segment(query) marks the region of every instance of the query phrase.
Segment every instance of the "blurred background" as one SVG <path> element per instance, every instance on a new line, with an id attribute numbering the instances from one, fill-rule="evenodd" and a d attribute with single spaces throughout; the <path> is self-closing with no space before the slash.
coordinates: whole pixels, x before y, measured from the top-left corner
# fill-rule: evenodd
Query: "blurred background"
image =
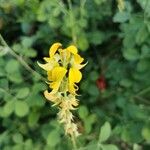
<path id="1" fill-rule="evenodd" d="M 87 66 L 83 69 L 83 78 L 79 86 L 79 90 L 80 108 L 73 112 L 78 125 L 78 129 L 81 134 L 77 140 L 77 144 L 80 150 L 89 150 L 93 149 L 102 150 L 150 150 L 150 50 L 150 0 L 65 0 L 0 0 L 0 96 L 0 150 L 72 150 L 71 140 L 64 135 L 64 131 L 61 125 L 57 121 L 57 108 L 51 107 L 51 103 L 47 102 L 43 95 L 43 91 L 48 88 L 45 82 L 46 73 L 37 65 L 37 61 L 42 61 L 43 56 L 48 56 L 49 47 L 55 42 L 61 42 L 66 47 L 72 43 L 76 44 L 82 57 L 88 62 Z M 108 134 L 109 126 L 103 125 L 106 121 L 111 127 L 111 131 Z M 102 133 L 104 139 L 102 143 Z M 102 146 L 99 149 L 100 142 Z"/>

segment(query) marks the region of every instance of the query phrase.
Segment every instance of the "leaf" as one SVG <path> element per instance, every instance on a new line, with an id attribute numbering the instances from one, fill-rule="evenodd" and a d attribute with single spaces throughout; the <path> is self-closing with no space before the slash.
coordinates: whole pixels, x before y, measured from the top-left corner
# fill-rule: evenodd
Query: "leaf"
<path id="1" fill-rule="evenodd" d="M 82 51 L 86 51 L 88 49 L 89 45 L 88 41 L 86 36 L 79 36 L 77 43 L 80 50 L 81 48 Z"/>
<path id="2" fill-rule="evenodd" d="M 17 116 L 22 117 L 23 117 L 28 114 L 29 110 L 29 108 L 26 102 L 24 101 L 16 101 L 15 104 L 15 112 Z"/>
<path id="3" fill-rule="evenodd" d="M 100 143 L 104 142 L 110 137 L 111 131 L 111 127 L 109 122 L 105 122 L 105 123 L 101 128 L 99 137 L 99 141 Z"/>
<path id="4" fill-rule="evenodd" d="M 23 142 L 23 138 L 22 134 L 18 133 L 13 134 L 13 138 L 12 136 L 14 142 L 17 143 L 22 143 Z"/>
<path id="5" fill-rule="evenodd" d="M 4 78 L 2 79 L 1 77 L 0 82 L 0 88 L 4 89 L 8 89 L 8 84 L 9 86 L 8 81 L 8 80 Z"/>
<path id="6" fill-rule="evenodd" d="M 150 1 L 148 0 L 137 0 L 137 1 L 141 6 L 145 12 L 145 15 L 146 13 L 149 17 L 150 15 Z"/>
<path id="7" fill-rule="evenodd" d="M 143 72 L 149 69 L 150 63 L 150 61 L 146 59 L 142 59 L 138 62 L 137 67 L 137 71 L 142 72 Z"/>
<path id="8" fill-rule="evenodd" d="M 15 105 L 14 100 L 11 100 L 7 102 L 4 107 L 4 113 L 8 116 L 10 116 L 14 110 L 14 105 L 15 107 L 14 103 Z"/>
<path id="9" fill-rule="evenodd" d="M 87 108 L 88 107 L 82 106 L 80 106 L 78 112 L 81 119 L 86 119 L 87 115 L 88 117 L 89 112 Z"/>
<path id="10" fill-rule="evenodd" d="M 37 124 L 38 120 L 39 120 L 40 114 L 37 112 L 31 112 L 28 117 L 28 123 L 30 127 L 32 127 Z"/>
<path id="11" fill-rule="evenodd" d="M 102 146 L 102 150 L 119 150 L 117 147 L 117 146 L 110 144 L 106 145 L 102 145 L 101 148 Z"/>
<path id="12" fill-rule="evenodd" d="M 52 147 L 54 147 L 59 143 L 61 139 L 60 140 L 60 135 L 57 130 L 55 130 L 53 131 L 48 134 L 47 140 L 47 144 Z"/>
<path id="13" fill-rule="evenodd" d="M 125 49 L 123 52 L 123 56 L 128 60 L 136 60 L 140 58 L 140 55 L 137 49 L 131 48 L 133 49 Z"/>
<path id="14" fill-rule="evenodd" d="M 88 87 L 88 93 L 92 96 L 98 96 L 99 95 L 99 91 L 95 84 L 91 85 Z"/>
<path id="15" fill-rule="evenodd" d="M 6 65 L 5 69 L 7 73 L 15 73 L 17 71 L 18 73 L 19 67 L 19 63 L 15 60 L 11 59 L 13 60 L 8 61 Z"/>
<path id="16" fill-rule="evenodd" d="M 11 82 L 19 84 L 20 83 L 23 81 L 22 77 L 20 73 L 21 72 L 14 72 L 16 73 L 7 74 L 7 77 Z"/>
<path id="17" fill-rule="evenodd" d="M 145 140 L 149 143 L 150 143 L 150 127 L 144 127 L 142 130 L 142 135 Z"/>
<path id="18" fill-rule="evenodd" d="M 136 37 L 136 41 L 137 45 L 141 45 L 145 40 L 146 42 L 147 37 L 148 39 L 149 34 L 148 29 L 147 31 L 146 25 L 142 24 L 144 25 L 142 26 L 141 27 L 137 33 Z"/>
<path id="19" fill-rule="evenodd" d="M 120 12 L 116 13 L 116 14 L 113 19 L 114 22 L 124 23 L 125 22 L 128 20 L 129 20 L 130 16 L 131 15 L 127 12 Z"/>
<path id="20" fill-rule="evenodd" d="M 104 38 L 104 33 L 97 30 L 97 31 L 90 33 L 89 38 L 90 42 L 95 45 L 101 44 L 103 42 Z"/>
<path id="21" fill-rule="evenodd" d="M 28 48 L 30 48 L 32 45 L 34 41 L 34 38 L 32 37 L 28 37 L 24 36 L 26 37 L 22 37 L 22 41 L 21 42 L 23 46 L 23 47 Z"/>
<path id="22" fill-rule="evenodd" d="M 128 79 L 122 79 L 120 82 L 121 87 L 122 86 L 127 87 L 127 88 L 132 86 L 132 81 Z"/>
<path id="23" fill-rule="evenodd" d="M 93 71 L 90 73 L 90 77 L 91 81 L 96 81 L 98 79 L 99 75 L 97 71 Z"/>
<path id="24" fill-rule="evenodd" d="M 85 130 L 87 134 L 91 132 L 93 123 L 95 123 L 96 119 L 96 118 L 95 114 L 92 114 L 84 118 L 84 122 Z"/>
<path id="25" fill-rule="evenodd" d="M 22 99 L 28 96 L 30 91 L 31 90 L 27 87 L 26 87 L 19 89 L 19 90 L 16 96 L 16 97 Z"/>

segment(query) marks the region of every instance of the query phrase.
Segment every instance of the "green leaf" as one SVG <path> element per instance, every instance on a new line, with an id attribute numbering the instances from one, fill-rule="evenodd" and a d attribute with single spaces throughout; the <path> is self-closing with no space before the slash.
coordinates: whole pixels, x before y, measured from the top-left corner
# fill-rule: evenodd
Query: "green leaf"
<path id="1" fill-rule="evenodd" d="M 95 144 L 89 144 L 85 147 L 81 147 L 85 150 L 93 150 L 91 149 L 96 150 L 97 150 L 97 143 Z"/>
<path id="2" fill-rule="evenodd" d="M 91 81 L 96 81 L 98 79 L 99 75 L 97 71 L 93 71 L 90 73 L 90 77 Z"/>
<path id="3" fill-rule="evenodd" d="M 88 117 L 89 112 L 87 108 L 88 107 L 82 106 L 80 106 L 78 112 L 81 119 L 86 119 L 87 115 Z"/>
<path id="4" fill-rule="evenodd" d="M 22 37 L 22 41 L 21 42 L 23 46 L 23 47 L 28 48 L 30 48 L 32 45 L 34 41 L 34 38 L 30 37 Z"/>
<path id="5" fill-rule="evenodd" d="M 146 42 L 146 40 L 149 35 L 149 33 L 146 27 L 147 26 L 143 24 L 143 25 L 139 30 L 137 33 L 136 37 L 136 41 L 137 45 L 141 45 L 145 40 Z"/>
<path id="6" fill-rule="evenodd" d="M 22 99 L 28 96 L 30 91 L 31 90 L 27 87 L 25 87 L 20 89 L 19 89 L 17 94 L 16 97 Z"/>
<path id="7" fill-rule="evenodd" d="M 38 91 L 38 94 L 33 93 L 37 91 L 32 91 L 32 93 L 26 98 L 26 102 L 27 102 L 29 106 L 34 106 L 43 107 L 45 103 L 45 99 L 43 95 L 42 97 L 41 95 Z"/>
<path id="8" fill-rule="evenodd" d="M 150 143 L 150 127 L 144 127 L 142 130 L 142 135 L 145 140 L 149 143 Z"/>
<path id="9" fill-rule="evenodd" d="M 77 44 L 80 50 L 81 49 L 82 51 L 86 51 L 88 49 L 89 45 L 87 38 L 84 36 L 79 36 L 77 43 Z"/>
<path id="10" fill-rule="evenodd" d="M 14 142 L 17 143 L 22 143 L 23 142 L 23 138 L 22 134 L 18 133 L 13 134 L 13 138 L 12 136 Z"/>
<path id="11" fill-rule="evenodd" d="M 99 95 L 99 91 L 97 87 L 96 88 L 96 84 L 92 85 L 91 84 L 88 88 L 88 93 L 92 96 L 98 96 Z"/>
<path id="12" fill-rule="evenodd" d="M 120 82 L 121 87 L 122 86 L 127 87 L 127 88 L 132 86 L 132 81 L 128 79 L 122 79 Z"/>
<path id="13" fill-rule="evenodd" d="M 38 120 L 39 120 L 40 114 L 37 112 L 31 112 L 28 117 L 28 123 L 30 127 L 32 127 L 37 124 Z"/>
<path id="14" fill-rule="evenodd" d="M 99 137 L 99 141 L 100 143 L 104 142 L 110 137 L 111 131 L 111 127 L 109 122 L 105 122 L 105 123 L 101 128 Z"/>
<path id="15" fill-rule="evenodd" d="M 92 114 L 90 115 L 86 117 L 85 117 L 83 121 L 84 121 L 85 130 L 87 134 L 91 132 L 93 123 L 95 123 L 96 119 L 96 115 L 94 114 Z"/>
<path id="16" fill-rule="evenodd" d="M 15 104 L 15 112 L 17 116 L 22 117 L 23 117 L 28 114 L 29 110 L 29 108 L 26 102 L 24 101 L 16 101 Z"/>
<path id="17" fill-rule="evenodd" d="M 54 147 L 59 143 L 61 139 L 60 140 L 60 135 L 57 130 L 55 130 L 53 131 L 48 134 L 47 140 L 47 144 L 52 147 Z"/>
<path id="18" fill-rule="evenodd" d="M 105 145 L 104 144 L 100 147 L 102 147 L 102 150 L 119 150 L 117 147 L 117 146 L 111 144 Z"/>
<path id="19" fill-rule="evenodd" d="M 18 73 L 19 67 L 19 63 L 15 60 L 11 59 L 13 60 L 8 61 L 6 65 L 5 69 L 7 73 L 15 73 L 17 71 Z"/>
<path id="20" fill-rule="evenodd" d="M 119 12 L 114 16 L 113 21 L 116 22 L 123 23 L 127 21 L 128 19 L 129 21 L 130 15 L 128 12 Z"/>
<path id="21" fill-rule="evenodd" d="M 142 72 L 143 72 L 149 69 L 150 63 L 150 61 L 146 59 L 142 59 L 138 62 L 137 67 L 137 71 Z"/>
<path id="22" fill-rule="evenodd" d="M 137 49 L 131 48 L 133 49 L 125 49 L 123 52 L 123 56 L 128 60 L 136 60 L 140 58 L 140 55 Z"/>
<path id="23" fill-rule="evenodd" d="M 12 149 L 13 150 L 19 150 L 23 149 L 23 145 L 21 144 L 17 144 L 13 146 Z"/>
<path id="24" fill-rule="evenodd" d="M 103 42 L 104 38 L 104 33 L 99 31 L 95 31 L 95 32 L 90 33 L 89 38 L 90 42 L 95 45 L 101 44 Z"/>
<path id="25" fill-rule="evenodd" d="M 4 112 L 7 116 L 11 115 L 14 110 L 15 105 L 14 100 L 11 100 L 7 102 L 4 107 Z"/>
<path id="26" fill-rule="evenodd" d="M 22 77 L 20 73 L 21 72 L 14 72 L 16 73 L 7 74 L 7 77 L 11 82 L 19 84 L 20 83 L 23 81 Z"/>
<path id="27" fill-rule="evenodd" d="M 8 87 L 9 83 L 8 85 L 8 80 L 4 78 L 1 78 L 0 81 L 0 88 L 4 89 L 8 89 L 9 85 Z"/>
<path id="28" fill-rule="evenodd" d="M 143 12 L 149 16 L 150 16 L 150 1 L 148 0 L 137 0 L 137 1 L 141 6 L 145 12 Z"/>

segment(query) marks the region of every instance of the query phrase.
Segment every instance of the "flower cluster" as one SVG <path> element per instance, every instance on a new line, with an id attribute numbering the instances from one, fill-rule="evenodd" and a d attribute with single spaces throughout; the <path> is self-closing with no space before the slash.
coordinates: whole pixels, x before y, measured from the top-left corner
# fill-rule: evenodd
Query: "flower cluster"
<path id="1" fill-rule="evenodd" d="M 77 48 L 73 45 L 70 46 L 64 49 L 62 48 L 62 44 L 60 43 L 54 43 L 50 48 L 49 53 L 49 57 L 43 57 L 46 62 L 45 64 L 38 63 L 38 65 L 46 71 L 47 71 L 47 76 L 48 80 L 47 84 L 48 84 L 51 90 L 49 93 L 47 89 L 44 93 L 45 97 L 50 101 L 54 103 L 53 106 L 57 106 L 59 107 L 59 111 L 58 116 L 59 122 L 64 124 L 65 132 L 70 135 L 78 136 L 78 133 L 76 124 L 75 124 L 73 119 L 73 115 L 71 111 L 75 109 L 78 105 L 78 101 L 76 98 L 78 88 L 77 83 L 79 83 L 82 77 L 82 72 L 81 74 L 80 69 L 84 67 L 87 64 L 83 64 L 81 63 L 85 60 L 78 54 L 78 52 Z"/>

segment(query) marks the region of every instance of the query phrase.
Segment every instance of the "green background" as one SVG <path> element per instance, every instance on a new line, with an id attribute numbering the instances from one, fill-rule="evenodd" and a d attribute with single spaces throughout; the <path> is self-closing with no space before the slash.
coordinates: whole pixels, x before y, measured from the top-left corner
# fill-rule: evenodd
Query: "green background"
<path id="1" fill-rule="evenodd" d="M 74 0 L 70 1 L 62 0 L 0 0 L 0 32 L 6 42 L 0 41 L 0 150 L 71 150 L 72 146 L 70 138 L 64 135 L 64 131 L 61 125 L 56 121 L 58 109 L 51 107 L 51 103 L 47 102 L 43 95 L 43 91 L 48 88 L 43 77 L 46 77 L 46 73 L 37 65 L 37 61 L 42 62 L 42 58 L 48 55 L 49 46 L 56 42 L 61 42 L 65 48 L 73 41 L 76 42 L 79 52 L 88 64 L 83 70 L 83 78 L 80 84 L 79 96 L 80 102 L 79 109 L 73 112 L 81 134 L 77 139 L 77 145 L 79 150 L 89 150 L 93 149 L 98 150 L 150 150 L 150 50 L 150 0 L 125 0 L 125 9 L 121 11 L 118 10 L 117 1 L 113 0 Z M 105 90 L 101 90 L 96 83 L 100 76 L 104 76 L 106 86 Z M 7 43 L 10 48 L 5 44 Z"/>

